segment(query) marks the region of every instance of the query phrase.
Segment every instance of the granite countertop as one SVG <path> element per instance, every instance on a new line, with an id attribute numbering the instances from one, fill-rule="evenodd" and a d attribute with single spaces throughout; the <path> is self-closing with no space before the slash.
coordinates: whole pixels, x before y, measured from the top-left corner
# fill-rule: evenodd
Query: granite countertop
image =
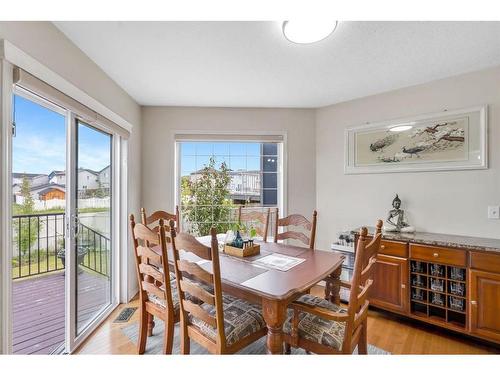
<path id="1" fill-rule="evenodd" d="M 408 233 L 386 232 L 382 232 L 382 239 L 397 241 L 434 246 L 438 246 L 471 250 L 493 252 L 498 252 L 500 255 L 500 239 L 475 237 L 457 235 L 423 232 Z M 372 235 L 375 233 L 375 227 L 367 227 L 369 234 Z M 352 232 L 359 233 L 360 227 Z"/>

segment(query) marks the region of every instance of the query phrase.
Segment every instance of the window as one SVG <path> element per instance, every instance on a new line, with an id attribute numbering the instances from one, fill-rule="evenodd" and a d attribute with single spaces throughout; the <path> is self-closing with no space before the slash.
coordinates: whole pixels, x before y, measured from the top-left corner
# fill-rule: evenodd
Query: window
<path id="1" fill-rule="evenodd" d="M 239 206 L 253 206 L 256 210 L 270 207 L 277 207 L 281 201 L 281 175 L 282 171 L 281 162 L 282 142 L 253 142 L 212 141 L 208 142 L 194 141 L 178 141 L 179 178 L 178 185 L 180 208 L 183 230 L 198 235 L 208 235 L 211 227 L 215 226 L 219 233 L 227 231 L 237 220 L 236 212 Z"/>

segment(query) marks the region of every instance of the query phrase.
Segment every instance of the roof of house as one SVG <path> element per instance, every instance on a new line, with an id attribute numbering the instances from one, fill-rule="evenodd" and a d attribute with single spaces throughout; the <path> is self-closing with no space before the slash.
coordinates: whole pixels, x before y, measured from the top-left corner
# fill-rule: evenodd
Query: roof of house
<path id="1" fill-rule="evenodd" d="M 55 175 L 64 175 L 67 173 L 64 171 L 59 171 L 55 170 L 53 171 L 49 174 L 49 178 L 50 178 Z"/>
<path id="2" fill-rule="evenodd" d="M 100 173 L 93 170 L 85 168 L 79 168 L 78 170 L 79 172 L 84 171 L 86 171 L 92 174 L 97 175 Z"/>
<path id="3" fill-rule="evenodd" d="M 28 178 L 32 178 L 40 176 L 48 176 L 44 174 L 28 173 L 12 173 L 12 177 L 15 178 L 24 178 L 24 177 Z"/>
<path id="4" fill-rule="evenodd" d="M 54 188 L 63 191 L 65 191 L 65 185 L 63 184 L 52 183 L 49 183 L 45 184 L 32 187 L 30 190 L 31 191 L 41 191 L 45 189 L 52 189 Z"/>
<path id="5" fill-rule="evenodd" d="M 93 170 L 86 168 L 79 168 L 78 171 L 86 171 L 97 176 L 100 173 Z M 66 171 L 52 171 L 49 175 L 49 177 L 56 175 L 66 175 Z"/>
<path id="6" fill-rule="evenodd" d="M 109 165 L 105 167 L 98 172 L 101 173 L 107 169 L 111 168 L 110 167 L 110 165 Z"/>

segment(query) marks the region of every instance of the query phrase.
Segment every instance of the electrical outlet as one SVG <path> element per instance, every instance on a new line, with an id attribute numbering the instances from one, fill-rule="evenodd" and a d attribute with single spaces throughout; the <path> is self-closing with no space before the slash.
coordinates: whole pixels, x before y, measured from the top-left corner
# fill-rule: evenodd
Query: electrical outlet
<path id="1" fill-rule="evenodd" d="M 488 206 L 488 219 L 500 219 L 500 206 Z"/>

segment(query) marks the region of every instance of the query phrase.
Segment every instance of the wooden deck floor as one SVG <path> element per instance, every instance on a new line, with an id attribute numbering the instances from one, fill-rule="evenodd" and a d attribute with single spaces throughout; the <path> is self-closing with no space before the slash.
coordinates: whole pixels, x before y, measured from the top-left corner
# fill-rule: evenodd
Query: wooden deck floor
<path id="1" fill-rule="evenodd" d="M 13 281 L 13 354 L 49 354 L 59 347 L 64 341 L 65 327 L 65 275 L 64 271 L 47 274 L 32 278 Z M 103 277 L 84 271 L 78 275 L 78 326 L 83 325 L 98 311 L 109 302 L 109 288 L 107 280 Z"/>

